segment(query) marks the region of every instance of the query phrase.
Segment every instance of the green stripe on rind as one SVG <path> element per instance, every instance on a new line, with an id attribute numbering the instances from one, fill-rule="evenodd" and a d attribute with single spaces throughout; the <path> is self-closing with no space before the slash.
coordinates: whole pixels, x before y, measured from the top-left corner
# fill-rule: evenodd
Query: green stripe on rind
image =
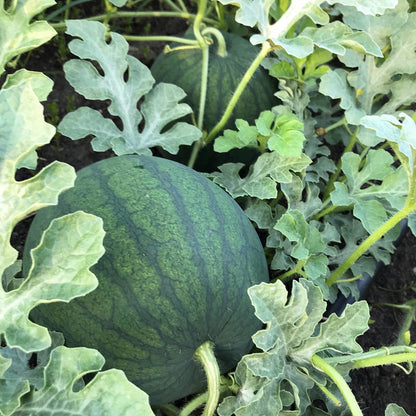
<path id="1" fill-rule="evenodd" d="M 28 269 L 28 250 L 36 245 L 40 238 L 40 233 L 54 217 L 80 209 L 102 217 L 107 233 L 104 242 L 107 252 L 93 269 L 100 282 L 98 289 L 85 297 L 67 304 L 60 303 L 44 305 L 37 309 L 33 315 L 37 322 L 64 332 L 69 346 L 82 345 L 99 349 L 107 359 L 107 366 L 122 368 L 130 379 L 150 394 L 152 403 L 169 402 L 197 391 L 204 385 L 204 379 L 200 367 L 193 359 L 194 350 L 205 340 L 213 340 L 222 371 L 230 370 L 251 345 L 251 336 L 259 327 L 246 291 L 248 287 L 267 279 L 267 268 L 262 247 L 252 226 L 236 203 L 218 187 L 201 175 L 177 163 L 153 157 L 140 156 L 122 156 L 93 164 L 79 172 L 75 187 L 62 195 L 58 207 L 46 207 L 36 216 L 29 233 L 24 254 L 24 274 Z"/>

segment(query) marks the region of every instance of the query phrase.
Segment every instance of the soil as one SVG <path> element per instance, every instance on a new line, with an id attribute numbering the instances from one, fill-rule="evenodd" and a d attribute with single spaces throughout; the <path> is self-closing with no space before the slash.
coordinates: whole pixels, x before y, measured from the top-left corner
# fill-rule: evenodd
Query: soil
<path id="1" fill-rule="evenodd" d="M 371 348 L 396 344 L 399 327 L 405 316 L 400 309 L 382 305 L 386 303 L 401 305 L 416 297 L 416 239 L 411 233 L 407 232 L 393 257 L 390 265 L 382 268 L 374 280 L 367 297 L 371 310 L 371 323 L 369 331 L 358 339 L 364 350 Z M 365 416 L 382 416 L 388 403 L 394 402 L 403 407 L 410 416 L 416 416 L 416 380 L 415 371 L 408 375 L 396 366 L 356 370 L 351 373 L 352 379 L 350 384 Z M 82 98 L 74 92 L 64 78 L 61 63 L 68 58 L 58 51 L 59 41 L 53 41 L 30 55 L 24 66 L 28 69 L 44 72 L 54 80 L 55 86 L 45 106 L 45 117 L 52 124 L 63 117 L 67 111 L 79 107 L 82 103 Z M 61 136 L 56 136 L 50 144 L 39 149 L 39 168 L 56 159 L 70 164 L 77 170 L 98 160 L 108 157 L 110 153 L 93 153 L 88 139 L 73 141 Z M 163 48 L 163 43 L 155 43 L 149 47 L 132 46 L 130 52 L 149 66 L 152 61 Z M 183 21 L 172 20 L 168 23 L 164 19 L 162 26 L 159 20 L 148 22 L 156 32 L 158 24 L 162 34 L 180 35 L 186 28 Z M 25 236 L 31 221 L 30 217 L 16 226 L 12 238 L 12 244 L 21 252 L 23 248 Z M 22 179 L 33 173 L 22 170 L 17 173 L 17 179 Z M 412 342 L 416 342 L 416 326 L 414 321 L 412 328 L 413 335 Z M 101 108 L 105 109 L 106 103 Z"/>

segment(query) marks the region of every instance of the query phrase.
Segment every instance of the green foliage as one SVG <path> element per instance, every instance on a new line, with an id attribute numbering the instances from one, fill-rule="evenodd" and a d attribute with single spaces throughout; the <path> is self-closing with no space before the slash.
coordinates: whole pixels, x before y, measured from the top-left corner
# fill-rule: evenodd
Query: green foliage
<path id="1" fill-rule="evenodd" d="M 41 243 L 33 252 L 33 265 L 26 279 L 19 278 L 20 268 L 16 249 L 9 243 L 15 224 L 42 207 L 56 203 L 59 193 L 73 185 L 75 177 L 74 169 L 65 163 L 54 162 L 24 181 L 16 181 L 16 172 L 22 168 L 35 169 L 37 164 L 36 148 L 49 143 L 56 129 L 45 122 L 40 101 L 45 101 L 54 83 L 42 74 L 23 69 L 7 75 L 0 90 L 0 111 L 2 115 L 0 127 L 0 247 L 2 254 L 0 261 L 1 284 L 0 289 L 1 312 L 0 317 L 0 414 L 4 416 L 61 413 L 66 412 L 83 415 L 108 414 L 152 414 L 146 395 L 129 382 L 118 369 L 100 373 L 83 390 L 78 380 L 86 373 L 100 370 L 105 361 L 97 351 L 84 349 L 73 350 L 56 346 L 63 343 L 63 339 L 55 336 L 52 341 L 47 329 L 34 324 L 27 318 L 30 310 L 42 302 L 67 301 L 93 290 L 97 285 L 97 280 L 89 269 L 103 253 L 102 241 L 104 233 L 101 219 L 82 212 L 74 213 L 54 221 L 42 237 Z M 10 59 L 47 41 L 56 32 L 44 21 L 31 22 L 35 15 L 55 2 L 12 1 L 6 11 L 0 1 L 0 57 L 1 73 Z M 33 370 L 27 366 L 36 355 L 39 363 Z M 79 391 L 73 392 L 75 382 Z"/>
<path id="2" fill-rule="evenodd" d="M 34 17 L 47 8 L 55 4 L 55 0 L 30 0 L 26 1 L 11 1 L 8 9 L 4 9 L 4 1 L 0 1 L 0 75 L 4 71 L 5 65 L 18 55 L 28 51 L 41 45 L 51 39 L 57 33 L 49 24 L 44 21 L 39 21 L 31 22 Z"/>
<path id="3" fill-rule="evenodd" d="M 256 309 L 256 316 L 268 327 L 254 334 L 253 339 L 260 351 L 246 356 L 240 361 L 233 376 L 240 387 L 240 394 L 225 399 L 218 409 L 221 416 L 262 414 L 267 415 L 283 414 L 292 408 L 293 414 L 303 414 L 311 403 L 312 389 L 317 388 L 316 384 L 329 386 L 331 381 L 311 363 L 312 355 L 318 353 L 325 357 L 325 353 L 348 354 L 361 351 L 361 347 L 356 343 L 355 338 L 366 331 L 369 314 L 366 302 L 358 302 L 347 307 L 342 316 L 331 315 L 325 322 L 320 323 L 326 306 L 319 289 L 307 280 L 302 279 L 298 282 L 293 282 L 290 298 L 283 283 L 257 285 L 249 289 L 249 295 Z"/>
<path id="4" fill-rule="evenodd" d="M 249 288 L 249 297 L 264 328 L 252 336 L 257 350 L 243 357 L 232 374 L 223 378 L 222 391 L 225 398 L 218 408 L 219 415 L 358 416 L 362 414 L 345 381 L 353 368 L 416 361 L 416 346 L 402 336 L 404 344 L 363 353 L 355 338 L 366 330 L 369 316 L 366 302 L 355 302 L 340 316 L 323 317 L 327 300 L 334 301 L 340 293 L 358 298 L 357 280 L 375 271 L 375 261 L 389 263 L 403 218 L 416 236 L 416 130 L 415 117 L 416 15 L 413 1 L 303 0 L 274 0 L 163 1 L 162 9 L 191 22 L 194 34 L 206 33 L 206 25 L 248 34 L 253 45 L 260 45 L 245 74 L 222 98 L 226 104 L 221 121 L 207 135 L 179 119 L 199 110 L 183 103 L 185 92 L 175 85 L 156 84 L 149 70 L 135 58 L 128 55 L 128 44 L 121 34 L 108 31 L 117 16 L 120 28 L 124 18 L 137 18 L 132 6 L 154 18 L 156 1 L 107 1 L 105 13 L 93 19 L 104 21 L 72 21 L 56 23 L 58 32 L 66 24 L 70 50 L 76 58 L 64 64 L 65 75 L 75 90 L 89 100 L 101 100 L 100 111 L 84 106 L 65 116 L 59 125 L 60 132 L 74 140 L 91 135 L 94 151 L 113 150 L 118 156 L 129 153 L 150 154 L 155 146 L 175 155 L 181 145 L 206 142 L 227 161 L 207 176 L 237 200 L 260 231 L 274 282 Z M 21 55 L 48 41 L 57 32 L 47 23 L 35 18 L 56 3 L 52 0 L 0 1 L 0 218 L 0 268 L 2 283 L 0 290 L 0 412 L 2 416 L 61 413 L 82 414 L 153 414 L 146 395 L 129 382 L 119 370 L 101 371 L 85 386 L 82 376 L 100 370 L 105 362 L 99 352 L 85 348 L 67 349 L 61 337 L 33 324 L 27 317 L 38 304 L 87 298 L 98 282 L 89 269 L 103 253 L 101 219 L 79 211 L 54 221 L 33 252 L 32 269 L 21 279 L 18 255 L 9 240 L 17 223 L 45 206 L 57 204 L 59 194 L 74 185 L 75 169 L 56 161 L 24 181 L 15 180 L 20 168 L 35 170 L 37 163 L 36 149 L 50 141 L 56 130 L 44 121 L 42 105 L 54 85 L 45 75 L 23 69 L 14 71 Z M 260 64 L 269 71 L 271 81 L 279 80 L 273 92 L 281 104 L 249 119 L 237 117 L 235 131 L 227 124 Z M 180 411 L 171 404 L 156 410 L 161 414 L 188 415 L 206 399 L 204 392 Z M 258 158 L 248 163 L 233 163 L 232 151 L 249 149 Z M 385 416 L 407 416 L 405 409 L 390 403 Z M 189 304 L 212 304 L 222 297 L 194 299 Z M 206 92 L 218 100 L 218 89 L 214 84 Z M 68 1 L 59 14 L 82 3 Z M 159 294 L 151 298 L 163 313 Z M 325 409 L 315 407 L 315 400 L 325 401 Z M 123 5 L 130 9 L 126 16 L 117 11 Z M 235 316 L 235 328 L 241 328 L 241 317 Z M 153 348 L 159 357 L 167 352 Z M 37 367 L 27 367 L 37 357 Z M 191 349 L 187 361 L 194 362 Z M 213 229 L 211 223 L 200 232 Z"/>
<path id="5" fill-rule="evenodd" d="M 183 122 L 178 122 L 163 132 L 168 124 L 192 111 L 187 104 L 179 103 L 186 94 L 178 87 L 171 84 L 159 84 L 152 88 L 154 81 L 149 69 L 137 59 L 127 54 L 128 44 L 120 34 L 111 33 L 111 43 L 106 43 L 106 28 L 102 23 L 83 20 L 67 21 L 67 33 L 77 38 L 69 43 L 68 47 L 73 54 L 81 58 L 67 61 L 64 66 L 66 77 L 76 91 L 91 100 L 110 100 L 109 113 L 120 118 L 123 125 L 122 130 L 109 118 L 104 117 L 100 112 L 89 107 L 82 107 L 66 115 L 59 126 L 59 132 L 73 139 L 79 139 L 91 134 L 94 138 L 92 143 L 94 151 L 104 151 L 112 148 L 117 155 L 136 153 L 141 154 L 151 154 L 150 147 L 160 146 L 170 153 L 177 153 L 181 144 L 191 144 L 201 136 L 201 132 L 195 127 Z M 146 95 L 139 112 L 137 107 L 138 101 Z M 91 61 L 96 62 L 100 67 L 103 75 L 95 68 Z M 144 128 L 139 132 L 138 128 L 144 119 Z M 123 80 L 127 71 L 129 79 Z"/>

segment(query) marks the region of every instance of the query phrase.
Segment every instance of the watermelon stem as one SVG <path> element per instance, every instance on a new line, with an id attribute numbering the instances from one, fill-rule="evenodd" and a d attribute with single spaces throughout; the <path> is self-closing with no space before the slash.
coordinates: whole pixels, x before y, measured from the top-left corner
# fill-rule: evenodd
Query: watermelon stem
<path id="1" fill-rule="evenodd" d="M 221 57 L 226 57 L 227 55 L 226 45 L 224 37 L 221 32 L 221 31 L 215 28 L 211 27 L 207 27 L 202 31 L 202 35 L 210 34 L 214 35 L 218 43 L 217 55 Z"/>
<path id="2" fill-rule="evenodd" d="M 262 48 L 242 78 L 231 98 L 223 115 L 220 120 L 209 133 L 206 139 L 205 143 L 207 144 L 215 138 L 217 134 L 221 131 L 229 119 L 236 105 L 248 83 L 263 60 L 267 55 L 270 51 L 274 49 L 267 41 L 262 44 Z"/>
<path id="3" fill-rule="evenodd" d="M 214 344 L 210 341 L 206 341 L 197 348 L 193 357 L 202 364 L 207 378 L 207 383 L 208 387 L 206 404 L 204 409 L 203 416 L 213 416 L 217 407 L 220 395 L 220 370 L 214 352 Z"/>

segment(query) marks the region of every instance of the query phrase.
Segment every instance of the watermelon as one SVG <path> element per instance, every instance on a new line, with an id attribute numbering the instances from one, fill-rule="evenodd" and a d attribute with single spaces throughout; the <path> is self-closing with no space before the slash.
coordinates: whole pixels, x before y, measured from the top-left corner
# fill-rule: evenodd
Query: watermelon
<path id="1" fill-rule="evenodd" d="M 38 244 L 42 233 L 53 218 L 79 210 L 101 216 L 106 233 L 104 241 L 106 253 L 92 269 L 99 280 L 99 287 L 90 294 L 67 303 L 52 303 L 39 305 L 32 311 L 31 318 L 34 322 L 64 333 L 67 347 L 84 346 L 98 349 L 106 358 L 106 368 L 116 367 L 124 370 L 128 378 L 150 395 L 151 404 L 168 403 L 201 390 L 205 385 L 205 377 L 201 365 L 194 358 L 195 350 L 206 341 L 214 342 L 214 351 L 222 373 L 231 370 L 243 355 L 252 348 L 251 336 L 259 329 L 259 322 L 255 315 L 247 293 L 249 286 L 268 280 L 268 270 L 262 245 L 255 230 L 237 203 L 220 188 L 201 174 L 176 162 L 152 156 L 125 155 L 102 160 L 79 171 L 73 188 L 61 194 L 58 205 L 41 209 L 34 219 L 29 231 L 23 255 L 23 273 L 26 277 L 31 264 L 30 250 Z"/>
<path id="2" fill-rule="evenodd" d="M 209 46 L 209 61 L 207 93 L 203 124 L 203 129 L 209 131 L 215 126 L 222 116 L 232 95 L 246 71 L 258 54 L 259 48 L 254 46 L 246 39 L 231 33 L 221 31 L 226 44 L 227 54 L 223 57 L 218 54 L 218 44 L 213 36 L 214 43 Z M 156 81 L 176 84 L 186 92 L 187 96 L 183 101 L 190 105 L 195 113 L 195 120 L 199 119 L 198 114 L 200 95 L 202 50 L 197 48 L 195 49 L 181 49 L 159 55 L 152 66 L 151 71 Z M 252 124 L 259 115 L 261 111 L 270 109 L 278 103 L 274 94 L 277 90 L 276 79 L 270 77 L 264 68 L 259 67 L 246 87 L 225 128 L 235 129 L 235 119 L 240 118 Z M 202 160 L 198 160 L 199 165 L 194 166 L 197 170 L 210 171 L 220 164 L 231 161 L 241 161 L 249 164 L 257 155 L 255 151 L 237 150 L 232 151 L 231 160 L 229 155 L 214 154 L 211 143 L 203 152 Z M 176 159 L 186 163 L 190 155 L 189 147 L 180 151 L 179 155 Z M 185 38 L 194 38 L 192 28 L 185 33 Z M 171 44 L 172 49 L 180 45 Z"/>

